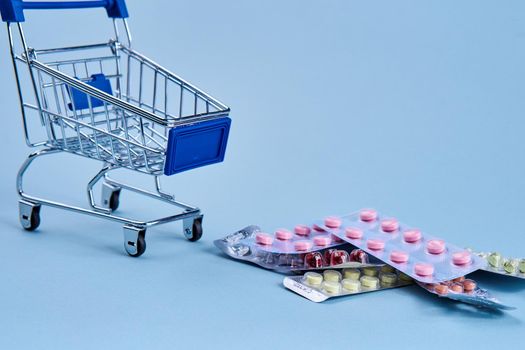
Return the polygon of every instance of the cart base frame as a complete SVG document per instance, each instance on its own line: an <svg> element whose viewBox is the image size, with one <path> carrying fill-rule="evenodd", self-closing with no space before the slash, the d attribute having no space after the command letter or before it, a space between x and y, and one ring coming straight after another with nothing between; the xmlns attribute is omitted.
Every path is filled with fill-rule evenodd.
<svg viewBox="0 0 525 350"><path fill-rule="evenodd" d="M202 235L202 222L203 216L199 208L177 201L174 196L162 191L159 177L155 175L155 183L156 193L121 182L109 177L108 172L119 167L109 164L104 164L102 168L89 182L87 188L88 202L91 208L84 208L28 194L24 191L23 186L24 175L35 159L47 155L62 153L62 149L52 148L45 148L30 154L22 165L17 176L17 188L19 196L19 217L22 227L29 231L35 230L40 225L40 210L42 205L53 207L114 221L123 224L124 240L124 246L126 251L130 256L137 257L143 254L146 248L145 234L148 227L167 223L182 220L184 236L191 241L198 241ZM120 190L128 190L176 206L184 211L181 213L148 221L144 221L125 218L112 213L117 210L119 203ZM102 179L102 205L98 205L94 199L93 188Z"/></svg>

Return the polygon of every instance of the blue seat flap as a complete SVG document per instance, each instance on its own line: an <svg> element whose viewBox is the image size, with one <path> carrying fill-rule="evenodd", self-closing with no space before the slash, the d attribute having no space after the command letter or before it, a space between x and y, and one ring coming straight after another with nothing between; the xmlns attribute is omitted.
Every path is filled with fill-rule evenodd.
<svg viewBox="0 0 525 350"><path fill-rule="evenodd" d="M230 117L223 117L196 123L173 128L169 132L165 166L164 171L165 175L171 175L199 167L221 162L224 160L227 143L231 122Z"/></svg>
<svg viewBox="0 0 525 350"><path fill-rule="evenodd" d="M106 78L104 74L93 74L89 80L83 82L97 89L112 95L112 91L111 82ZM68 90L71 99L74 103L74 107L78 110L86 109L89 108L88 95L81 91L75 88L71 87ZM95 97L91 97L91 104L92 108L103 106L103 101ZM73 104L68 102L68 108L73 111Z"/></svg>

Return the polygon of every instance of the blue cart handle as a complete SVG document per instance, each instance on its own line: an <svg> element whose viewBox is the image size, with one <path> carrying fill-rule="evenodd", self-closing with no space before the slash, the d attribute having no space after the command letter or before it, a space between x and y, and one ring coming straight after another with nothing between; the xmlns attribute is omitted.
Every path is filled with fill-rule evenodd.
<svg viewBox="0 0 525 350"><path fill-rule="evenodd" d="M25 21L23 10L44 9L44 10L53 9L71 9L94 8L105 8L107 12L108 17L113 18L126 18L129 16L125 2L125 0L102 0L80 1L66 1L56 2L46 1L30 2L22 0L0 0L0 11L3 22L21 22Z"/></svg>

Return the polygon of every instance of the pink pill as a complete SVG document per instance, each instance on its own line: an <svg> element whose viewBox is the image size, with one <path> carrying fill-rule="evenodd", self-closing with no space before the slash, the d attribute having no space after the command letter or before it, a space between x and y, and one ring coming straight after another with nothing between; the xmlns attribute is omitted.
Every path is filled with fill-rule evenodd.
<svg viewBox="0 0 525 350"><path fill-rule="evenodd" d="M314 244L318 246L326 246L330 244L331 242L331 238L328 236L317 236L313 238L313 240Z"/></svg>
<svg viewBox="0 0 525 350"><path fill-rule="evenodd" d="M429 240L427 244L427 251L432 254L440 254L444 252L445 248L445 242L442 240Z"/></svg>
<svg viewBox="0 0 525 350"><path fill-rule="evenodd" d="M375 250L383 250L385 245L384 241L377 239L370 239L367 241L367 245L368 249Z"/></svg>
<svg viewBox="0 0 525 350"><path fill-rule="evenodd" d="M377 216L377 211L373 209L362 209L360 212L360 219L363 221L368 222L376 220Z"/></svg>
<svg viewBox="0 0 525 350"><path fill-rule="evenodd" d="M453 263L456 265L466 265L470 263L471 261L471 254L467 251L463 251L455 253L452 256Z"/></svg>
<svg viewBox="0 0 525 350"><path fill-rule="evenodd" d="M345 236L351 239L358 239L362 238L363 234L363 232L361 229L353 227L347 227L345 230Z"/></svg>
<svg viewBox="0 0 525 350"><path fill-rule="evenodd" d="M385 219L381 221L381 229L385 232L392 232L396 231L399 227L399 225L398 221L394 218L388 218L390 219Z"/></svg>
<svg viewBox="0 0 525 350"><path fill-rule="evenodd" d="M292 234L289 230L281 228L282 229L278 229L275 233L275 237L280 240L289 240L291 239L293 235Z"/></svg>
<svg viewBox="0 0 525 350"><path fill-rule="evenodd" d="M255 238L256 242L257 243L263 245L271 245L273 241L273 237L270 235L269 234L260 232L261 233L257 233Z"/></svg>
<svg viewBox="0 0 525 350"><path fill-rule="evenodd" d="M401 251L392 251L390 255L390 260L393 262L401 264L401 263L405 263L407 262L409 257L408 253Z"/></svg>
<svg viewBox="0 0 525 350"><path fill-rule="evenodd" d="M433 265L425 263L418 263L414 265L414 271L417 275L425 277L426 276L430 276L433 274L434 270L434 269Z"/></svg>
<svg viewBox="0 0 525 350"><path fill-rule="evenodd" d="M298 251L306 251L312 248L312 243L309 241L303 240L301 241L295 241L294 244L294 248Z"/></svg>
<svg viewBox="0 0 525 350"><path fill-rule="evenodd" d="M306 236L310 234L311 230L307 225L297 225L296 227L295 225L294 231L297 235L304 236Z"/></svg>
<svg viewBox="0 0 525 350"><path fill-rule="evenodd" d="M411 230L406 230L403 234L405 242L410 243L414 243L418 242L421 238L421 231L417 229L409 229Z"/></svg>
<svg viewBox="0 0 525 350"><path fill-rule="evenodd" d="M328 216L330 217L326 217L324 221L325 225L330 228L339 228L341 225L341 219L337 217L333 216Z"/></svg>

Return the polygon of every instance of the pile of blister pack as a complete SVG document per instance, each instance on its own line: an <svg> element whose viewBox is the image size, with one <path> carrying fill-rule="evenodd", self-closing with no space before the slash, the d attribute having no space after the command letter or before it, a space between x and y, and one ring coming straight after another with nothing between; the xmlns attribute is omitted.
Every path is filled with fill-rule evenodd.
<svg viewBox="0 0 525 350"><path fill-rule="evenodd" d="M525 259L507 259L496 253L480 253L461 248L403 223L392 217L383 216L373 209L363 209L357 212L340 217L332 216L314 222L309 225L296 225L293 230L281 228L270 234L255 226L249 226L215 242L218 248L232 258L249 262L286 274L283 281L285 287L314 302L322 302L330 298L401 287L416 284L435 295L486 308L501 309L514 309L499 300L467 275L479 269L525 279Z"/></svg>

